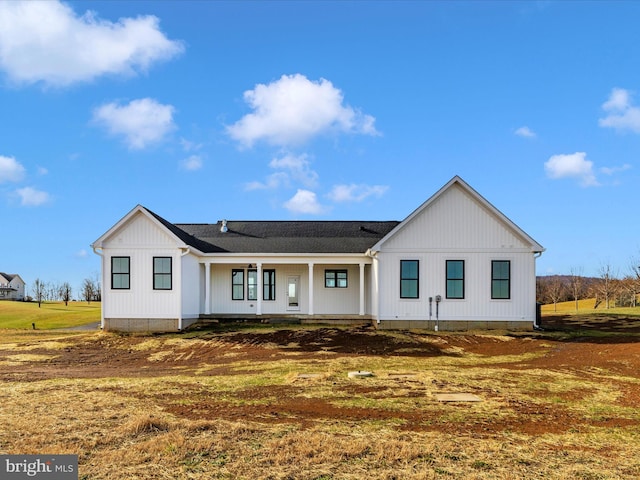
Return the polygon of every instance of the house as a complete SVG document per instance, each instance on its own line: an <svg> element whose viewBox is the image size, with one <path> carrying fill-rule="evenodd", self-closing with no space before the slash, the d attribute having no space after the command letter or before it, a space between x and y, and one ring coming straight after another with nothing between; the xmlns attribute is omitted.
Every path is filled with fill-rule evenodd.
<svg viewBox="0 0 640 480"><path fill-rule="evenodd" d="M139 204L91 245L102 258L102 327L106 330L143 331L179 331L202 319L239 318L270 319L294 318L308 321L333 320L372 321L379 328L421 328L451 330L478 328L531 329L536 319L535 260L545 249L466 183L457 175L402 221L219 221L214 224L173 224Z"/></svg>
<svg viewBox="0 0 640 480"><path fill-rule="evenodd" d="M18 274L9 274L0 272L0 300L8 300L23 301L25 297L25 283Z"/></svg>

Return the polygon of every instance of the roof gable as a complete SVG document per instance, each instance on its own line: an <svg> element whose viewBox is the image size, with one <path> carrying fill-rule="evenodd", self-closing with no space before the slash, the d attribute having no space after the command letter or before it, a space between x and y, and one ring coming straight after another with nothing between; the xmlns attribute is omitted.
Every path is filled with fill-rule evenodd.
<svg viewBox="0 0 640 480"><path fill-rule="evenodd" d="M455 176L437 192L414 211L394 229L372 248L375 252L385 248L415 248L419 245L406 244L419 242L423 246L428 244L430 248L493 248L498 247L525 248L533 252L541 252L545 249L459 177Z"/></svg>

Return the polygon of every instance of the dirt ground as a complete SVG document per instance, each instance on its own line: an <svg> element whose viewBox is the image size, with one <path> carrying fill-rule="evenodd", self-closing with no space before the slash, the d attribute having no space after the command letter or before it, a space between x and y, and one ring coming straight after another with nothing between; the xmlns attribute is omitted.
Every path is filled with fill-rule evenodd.
<svg viewBox="0 0 640 480"><path fill-rule="evenodd" d="M175 336L134 336L98 333L82 334L66 338L64 348L34 341L29 350L34 357L51 356L47 361L21 361L19 369L7 359L25 350L6 348L0 351L0 382L25 382L49 379L162 377L171 372L209 376L228 376L238 374L237 365L256 366L263 361L291 360L322 363L330 351L331 359L362 356L453 359L471 354L481 358L485 366L516 375L518 371L537 369L543 374L568 373L593 381L598 375L625 392L615 400L618 406L632 407L640 404L640 337L624 335L603 337L552 336L534 332L509 335L475 334L438 334L419 332L403 332L399 335L377 332L372 327L291 329L285 328L273 331L244 331L205 332L191 340L186 338L174 343ZM143 393L170 414L187 419L223 419L233 421L248 419L265 423L294 423L304 428L328 419L350 421L399 419L407 431L440 431L452 434L495 435L506 431L527 434L564 433L583 427L639 427L637 419L606 416L589 418L561 405L549 407L515 397L503 400L514 414L492 419L489 423L480 417L465 423L438 421L437 414L428 422L420 411L395 411L364 406L351 407L304 395L306 386L303 380L284 385L257 386L240 389L234 393L234 401L212 397L209 390L192 385L190 392L157 395L152 391ZM340 393L366 395L372 399L388 398L396 393L389 386L363 383L341 383L333 385ZM446 379L434 378L428 386L416 381L403 395L415 396L426 395L428 391L449 391ZM480 384L471 392L487 399L498 394L485 384ZM575 388L564 392L545 392L550 397L586 395L590 392ZM196 402L186 405L176 401L176 397L187 395ZM410 372L397 378L406 384L412 383ZM539 395L546 395L542 384ZM474 368L465 364L459 368ZM459 408L472 408L461 404Z"/></svg>

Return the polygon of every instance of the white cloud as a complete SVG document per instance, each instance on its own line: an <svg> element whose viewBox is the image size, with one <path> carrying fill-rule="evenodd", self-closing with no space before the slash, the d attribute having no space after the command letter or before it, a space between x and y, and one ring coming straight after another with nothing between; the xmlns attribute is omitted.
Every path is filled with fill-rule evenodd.
<svg viewBox="0 0 640 480"><path fill-rule="evenodd" d="M604 127L613 128L619 131L631 131L635 133L640 133L640 107L632 106L631 93L627 90L618 88L614 88L611 93L608 100L602 106L603 110L609 114L605 117L599 119L599 126Z"/></svg>
<svg viewBox="0 0 640 480"><path fill-rule="evenodd" d="M380 185L372 185L374 186L359 184L351 184L347 185L343 184L344 185L336 185L328 195L331 200L335 202L360 202L370 196L380 197L387 191L388 187Z"/></svg>
<svg viewBox="0 0 640 480"><path fill-rule="evenodd" d="M290 180L289 175L285 172L277 172L268 176L265 182L261 182L257 181L250 182L245 185L245 190L252 191L250 190L255 190L276 189L281 187L290 186Z"/></svg>
<svg viewBox="0 0 640 480"><path fill-rule="evenodd" d="M145 71L155 62L170 59L184 50L182 43L168 39L159 29L159 19L154 16L141 16L134 18L122 18L115 22L99 19L94 12L88 11L80 16L68 5L59 1L1 1L0 6L0 69L5 71L9 79L17 83L30 84L40 82L54 86L65 86L78 82L89 81L104 74L121 75L132 75Z"/></svg>
<svg viewBox="0 0 640 480"><path fill-rule="evenodd" d="M13 157L7 157L0 155L0 183L9 182L18 182L22 180L25 174L25 168Z"/></svg>
<svg viewBox="0 0 640 480"><path fill-rule="evenodd" d="M46 203L50 201L51 198L49 194L46 192L35 189L31 187L24 187L16 190L17 195L21 198L21 205L26 206L39 206Z"/></svg>
<svg viewBox="0 0 640 480"><path fill-rule="evenodd" d="M297 181L308 187L312 187L317 184L318 176L317 172L311 169L307 154L294 155L292 154L285 154L283 157L271 159L269 166L274 169L278 169L286 171L292 180Z"/></svg>
<svg viewBox="0 0 640 480"><path fill-rule="evenodd" d="M631 169L633 167L629 164L623 164L622 166L612 167L602 167L598 170L604 174L607 175L611 175Z"/></svg>
<svg viewBox="0 0 640 480"><path fill-rule="evenodd" d="M161 141L169 133L176 128L173 119L174 107L170 105L163 105L150 97L131 101L128 105L121 106L114 102L103 105L95 109L93 113L93 120L107 129L110 134L124 137L130 149L143 149L150 145Z"/></svg>
<svg viewBox="0 0 640 480"><path fill-rule="evenodd" d="M279 79L269 84L259 84L252 90L244 91L244 100L254 111L246 115L237 122L227 127L227 133L235 140L249 148L256 142L262 140L276 146L288 146L301 144L320 134L333 131L371 135L378 135L374 126L375 120L372 116L363 114L347 105L343 105L343 93L327 80L312 81L300 74L284 75Z"/></svg>
<svg viewBox="0 0 640 480"><path fill-rule="evenodd" d="M586 152L578 152L571 154L566 154L552 155L544 165L547 176L553 179L568 178L575 178L579 180L582 186L595 186L599 184L593 171L593 162L586 159Z"/></svg>
<svg viewBox="0 0 640 480"><path fill-rule="evenodd" d="M201 169L203 165L202 157L198 155L192 155L187 158L182 160L180 164L181 168L188 171L195 171Z"/></svg>
<svg viewBox="0 0 640 480"><path fill-rule="evenodd" d="M515 130L514 134L521 137L528 138L533 138L537 137L537 134L527 126L523 126Z"/></svg>
<svg viewBox="0 0 640 480"><path fill-rule="evenodd" d="M316 194L313 192L308 190L298 189L295 195L291 199L284 203L284 207L293 213L312 214L322 214L326 209L318 202Z"/></svg>

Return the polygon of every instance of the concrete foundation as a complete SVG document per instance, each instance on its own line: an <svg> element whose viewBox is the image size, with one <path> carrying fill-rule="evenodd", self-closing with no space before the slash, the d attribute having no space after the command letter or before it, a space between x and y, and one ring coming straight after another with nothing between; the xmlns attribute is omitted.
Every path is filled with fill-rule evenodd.
<svg viewBox="0 0 640 480"><path fill-rule="evenodd" d="M175 332L179 331L179 320L175 318L158 319L158 318L105 318L103 331L124 332ZM182 328L184 329L196 322L198 319L182 319Z"/></svg>
<svg viewBox="0 0 640 480"><path fill-rule="evenodd" d="M438 331L459 331L482 330L498 330L521 331L533 331L533 322L529 321L482 321L472 320L466 321L462 320L448 321L437 321ZM375 327L379 329L421 329L435 331L436 324L436 320L382 320L378 323L373 321Z"/></svg>

